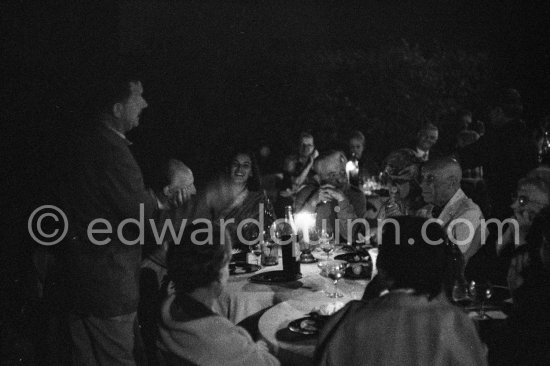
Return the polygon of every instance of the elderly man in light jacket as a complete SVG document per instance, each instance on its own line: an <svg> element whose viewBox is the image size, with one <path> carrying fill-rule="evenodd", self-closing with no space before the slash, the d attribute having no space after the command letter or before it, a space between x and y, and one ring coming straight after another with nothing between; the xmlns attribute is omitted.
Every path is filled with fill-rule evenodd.
<svg viewBox="0 0 550 366"><path fill-rule="evenodd" d="M483 215L479 207L461 190L460 185L462 177L462 170L458 162L450 156L429 161L422 167L421 178L422 195L428 206L421 211L420 216L430 217L438 220L447 233L450 240L457 245L463 254L465 263L477 252L487 235L487 231L481 230Z"/></svg>

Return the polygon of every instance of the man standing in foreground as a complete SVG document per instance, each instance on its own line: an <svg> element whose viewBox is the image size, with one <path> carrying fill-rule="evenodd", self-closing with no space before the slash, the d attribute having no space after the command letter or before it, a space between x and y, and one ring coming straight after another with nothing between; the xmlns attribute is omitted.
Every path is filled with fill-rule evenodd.
<svg viewBox="0 0 550 366"><path fill-rule="evenodd" d="M134 351L141 251L145 227L158 209L164 209L167 205L159 201L153 192L145 189L141 171L129 148L130 143L126 138L127 132L138 126L141 112L147 107L141 82L131 79L118 79L102 84L99 93L102 99L99 116L89 129L83 129L75 141L70 163L59 184L59 202L69 219L69 234L61 249L62 264L67 293L64 299L68 306L68 324L71 341L72 360L75 365L136 365ZM139 225L134 220L142 221Z"/></svg>

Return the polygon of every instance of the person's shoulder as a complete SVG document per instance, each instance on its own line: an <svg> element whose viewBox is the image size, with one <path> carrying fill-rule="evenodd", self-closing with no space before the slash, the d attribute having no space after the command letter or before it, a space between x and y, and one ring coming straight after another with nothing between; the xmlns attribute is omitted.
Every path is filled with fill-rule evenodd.
<svg viewBox="0 0 550 366"><path fill-rule="evenodd" d="M478 214L481 216L482 212L479 206L470 198L463 192L462 191L463 194L460 200L456 203L458 211L461 212L466 213L466 212Z"/></svg>
<svg viewBox="0 0 550 366"><path fill-rule="evenodd" d="M319 188L318 185L312 183L308 183L306 184L301 186L298 191L296 195L298 197L308 196L314 191Z"/></svg>

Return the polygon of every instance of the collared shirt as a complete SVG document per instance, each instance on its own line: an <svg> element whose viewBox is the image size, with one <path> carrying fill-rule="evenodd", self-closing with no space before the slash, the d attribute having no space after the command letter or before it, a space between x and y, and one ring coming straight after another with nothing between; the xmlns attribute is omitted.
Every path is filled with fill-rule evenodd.
<svg viewBox="0 0 550 366"><path fill-rule="evenodd" d="M479 234L481 223L483 216L479 207L472 202L460 188L457 191L445 206L437 218L443 222L442 226L458 246L462 253L466 253L474 241L478 245L481 240ZM463 202L466 200L465 205Z"/></svg>
<svg viewBox="0 0 550 366"><path fill-rule="evenodd" d="M416 157L417 157L423 161L428 161L429 157L429 149L428 151L424 151L417 147L415 151L414 150Z"/></svg>
<svg viewBox="0 0 550 366"><path fill-rule="evenodd" d="M103 123L108 129L112 131L124 140L128 145L128 146L132 145L132 142L128 140L126 136L121 132L117 130L113 127L109 121L114 119L115 118L109 115L104 115L103 119Z"/></svg>

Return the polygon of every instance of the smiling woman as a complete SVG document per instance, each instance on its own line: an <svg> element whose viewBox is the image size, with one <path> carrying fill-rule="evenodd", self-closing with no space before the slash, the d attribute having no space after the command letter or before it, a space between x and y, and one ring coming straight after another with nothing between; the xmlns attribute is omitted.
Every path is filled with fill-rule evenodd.
<svg viewBox="0 0 550 366"><path fill-rule="evenodd" d="M241 244L242 240L238 240L237 229L242 220L251 219L258 220L261 209L260 204L266 200L266 196L260 185L260 172L253 153L245 150L235 150L225 164L225 169L221 177L209 185L207 189L201 194L197 203L194 218L205 218L212 221L213 226L221 225L223 220L227 225L234 247L245 253L249 250ZM253 225L252 229L248 231L245 225L243 232L243 238L250 241L256 239L260 233L262 226Z"/></svg>

